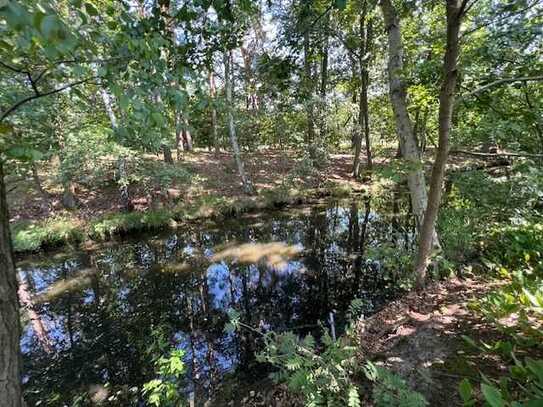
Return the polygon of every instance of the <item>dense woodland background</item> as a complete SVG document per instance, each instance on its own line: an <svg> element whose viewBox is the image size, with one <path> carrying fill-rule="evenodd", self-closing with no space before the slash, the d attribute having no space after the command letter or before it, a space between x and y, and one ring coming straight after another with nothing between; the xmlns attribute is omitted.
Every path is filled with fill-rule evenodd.
<svg viewBox="0 0 543 407"><path fill-rule="evenodd" d="M469 311L494 324L494 342L479 349L500 354L504 368L480 386L463 381L462 400L472 406L477 398L491 406L543 404L543 370L541 356L543 289L541 273L543 186L541 164L543 160L543 4L538 0L475 0L419 1L367 0L261 1L239 0L151 1L70 0L30 1L0 0L0 218L3 226L0 244L0 398L12 406L21 405L17 281L13 251L24 253L70 243L104 240L121 233L175 226L187 220L278 207L324 195L381 194L400 186L408 195L418 237L418 250L408 259L412 286L422 290L430 278L454 275L485 276L502 287ZM298 387L308 402L339 400L352 406L360 403L358 383L343 375L337 393L330 381L333 374L321 382ZM301 363L285 367L288 374L302 374L307 382L318 366ZM155 405L177 403L163 387ZM271 351L263 359L284 368L280 357ZM365 366L367 379L379 383L377 370ZM385 390L398 384L384 375ZM161 377L181 375L177 372L161 372ZM33 307L19 298L23 309Z"/></svg>

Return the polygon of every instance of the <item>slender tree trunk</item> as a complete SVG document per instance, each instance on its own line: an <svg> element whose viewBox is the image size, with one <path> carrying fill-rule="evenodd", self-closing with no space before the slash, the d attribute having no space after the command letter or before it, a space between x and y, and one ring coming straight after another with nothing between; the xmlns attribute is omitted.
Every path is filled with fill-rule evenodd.
<svg viewBox="0 0 543 407"><path fill-rule="evenodd" d="M363 99L362 104L364 115L364 131L367 162L367 168L370 172L373 166L372 157L370 134L369 111L368 97L369 79L369 64L371 59L368 54L373 51L373 26L371 18L367 23L365 47L364 58L366 58L365 64L363 64L362 79L362 87L363 93L361 99Z"/></svg>
<svg viewBox="0 0 543 407"><path fill-rule="evenodd" d="M189 122L187 117L183 115L182 121L183 119L183 131L182 133L183 139L185 146L185 150L188 151L192 151L193 149L193 145L192 138L189 127Z"/></svg>
<svg viewBox="0 0 543 407"><path fill-rule="evenodd" d="M440 205L442 193L444 175L449 149L449 138L451 127L457 79L457 66L459 54L459 33L463 12L463 0L447 0L447 39L443 67L443 81L439 98L439 125L438 144L430 182L430 188L427 206L419 236L419 245L415 271L417 279L417 286L422 287L425 280L427 267L432 247L433 235Z"/></svg>
<svg viewBox="0 0 543 407"><path fill-rule="evenodd" d="M239 147L237 139L232 108L233 108L231 76L231 65L232 51L225 51L224 55L225 77L225 86L227 105L229 134L234 156L245 194L253 194L253 189L251 183L245 172L243 161L242 161Z"/></svg>
<svg viewBox="0 0 543 407"><path fill-rule="evenodd" d="M310 37L307 29L304 34L304 88L307 119L307 124L306 143L310 148L315 139L315 133L313 97L313 90L312 75L311 62Z"/></svg>
<svg viewBox="0 0 543 407"><path fill-rule="evenodd" d="M105 106L106 112L110 120L111 124L111 125L114 130L117 129L118 125L117 119L114 111L110 96L106 89L102 88L101 88L100 92Z"/></svg>
<svg viewBox="0 0 543 407"><path fill-rule="evenodd" d="M63 181L63 190L62 203L64 207L69 210L75 209L77 206L77 201L75 197L75 185L70 179Z"/></svg>
<svg viewBox="0 0 543 407"><path fill-rule="evenodd" d="M329 37L328 33L330 16L327 13L325 23L325 31L321 54L321 74L319 110L319 115L320 129L319 140L324 144L327 132L327 99L326 101L328 82L329 47Z"/></svg>
<svg viewBox="0 0 543 407"><path fill-rule="evenodd" d="M372 159L370 138L369 115L368 97L369 75L368 65L369 63L368 53L371 49L372 43L372 27L371 20L366 23L368 1L363 1L360 19L360 40L359 55L360 83L359 114L358 123L359 125L358 134L355 140L355 153L353 167L353 176L357 178L360 174L360 156L362 148L362 139L364 136L367 160L367 166L368 170L372 170Z"/></svg>
<svg viewBox="0 0 543 407"><path fill-rule="evenodd" d="M119 156L117 162L117 180L119 184L119 188L120 198L119 200L121 209L124 211L131 211L132 209L128 187L128 180L126 168L126 156Z"/></svg>
<svg viewBox="0 0 543 407"><path fill-rule="evenodd" d="M212 104L211 118L212 120L212 139L213 137L212 143L214 150L215 155L218 156L219 152L219 143L217 127L217 111L215 105L216 91L214 73L212 70L209 73L209 78L210 96Z"/></svg>
<svg viewBox="0 0 543 407"><path fill-rule="evenodd" d="M168 164L174 164L173 158L171 150L169 146L165 144L163 144L162 143L161 148L163 152L164 162Z"/></svg>
<svg viewBox="0 0 543 407"><path fill-rule="evenodd" d="M181 115L177 112L176 111L175 124L175 134L176 138L175 141L176 157L178 162L181 158L182 152L184 151L183 134L182 136L183 128Z"/></svg>
<svg viewBox="0 0 543 407"><path fill-rule="evenodd" d="M9 218L5 187L2 161L0 161L0 404L12 407L21 407L25 405L22 398L21 379L21 361L19 351L20 326L19 313L19 305L17 295L17 283L15 267L12 252L12 246L9 225Z"/></svg>
<svg viewBox="0 0 543 407"><path fill-rule="evenodd" d="M125 211L131 210L131 205L128 187L126 169L126 157L121 155L117 157L117 180L119 184L119 200L121 208ZM113 130L114 132L118 127L118 123L110 96L106 89L102 88L100 92L102 97L103 102Z"/></svg>
<svg viewBox="0 0 543 407"><path fill-rule="evenodd" d="M44 189L42 183L40 179L36 162L32 162L31 167L32 179L33 177L34 184L37 190L40 194L42 198L45 202L48 202L49 198L50 197L48 192Z"/></svg>
<svg viewBox="0 0 543 407"><path fill-rule="evenodd" d="M424 172L418 146L414 135L412 123L407 110L406 93L406 86L403 80L403 46L401 36L400 24L396 9L390 0L382 0L380 4L384 17L385 27L387 31L389 52L388 67L390 97L394 113L396 128L399 138L399 142L403 158L410 167L407 178L412 206L418 230L422 224L427 202L427 195Z"/></svg>

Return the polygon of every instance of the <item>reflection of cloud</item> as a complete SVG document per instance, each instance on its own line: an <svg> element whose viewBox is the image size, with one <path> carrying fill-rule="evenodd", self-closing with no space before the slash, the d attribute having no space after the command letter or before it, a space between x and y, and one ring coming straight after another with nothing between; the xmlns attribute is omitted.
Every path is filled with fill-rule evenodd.
<svg viewBox="0 0 543 407"><path fill-rule="evenodd" d="M212 256L211 260L215 262L226 260L231 260L241 264L255 264L261 262L266 263L269 267L280 268L286 267L288 260L298 255L301 251L300 246L291 246L281 242L274 242L270 243L247 243L231 247L221 251Z"/></svg>

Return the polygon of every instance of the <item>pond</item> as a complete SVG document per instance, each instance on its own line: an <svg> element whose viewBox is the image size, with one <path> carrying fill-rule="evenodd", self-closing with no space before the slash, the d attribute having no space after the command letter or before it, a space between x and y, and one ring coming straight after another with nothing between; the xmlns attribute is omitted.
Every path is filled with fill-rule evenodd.
<svg viewBox="0 0 543 407"><path fill-rule="evenodd" d="M40 254L19 260L18 267L23 302L27 301L21 345L23 354L26 397L30 405L49 400L55 405L75 405L78 397L107 397L110 405L144 405L141 396L142 384L156 377L153 363L158 341L172 348L184 349L186 368L184 390L200 401L215 395L225 380L234 377L241 382L256 382L267 375L269 368L256 362L255 356L259 343L255 334L249 331L233 332L225 330L229 310L236 310L244 324L263 330L294 331L300 334L317 334L330 327L330 313L334 315L334 328L339 334L345 325L352 299L359 299L359 311L368 316L401 293L403 264L413 247L413 222L402 199L375 202L362 197L348 202L334 202L245 216L214 223L191 224L165 233L132 237L76 251ZM283 241L301 251L297 256L278 262L217 258L216 253L225 247Z"/></svg>

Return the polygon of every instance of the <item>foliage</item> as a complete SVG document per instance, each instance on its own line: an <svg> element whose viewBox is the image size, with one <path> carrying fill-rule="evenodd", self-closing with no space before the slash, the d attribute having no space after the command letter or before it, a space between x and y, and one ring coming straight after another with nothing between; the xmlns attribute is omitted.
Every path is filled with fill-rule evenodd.
<svg viewBox="0 0 543 407"><path fill-rule="evenodd" d="M472 304L472 309L480 314L498 331L504 334L505 338L492 343L477 344L472 340L468 340L482 354L490 353L499 357L508 367L508 374L495 382L483 375L481 392L486 402L492 406L522 406L537 405L543 401L543 360L526 357L521 362L521 355L530 355L539 350L543 341L543 271L541 264L541 256L543 252L542 227L540 223L525 223L519 225L496 227L490 235L491 239L485 247L485 266L497 275L506 283ZM460 389L465 405L475 405L476 397L469 381L464 380Z"/></svg>
<svg viewBox="0 0 543 407"><path fill-rule="evenodd" d="M309 335L302 339L290 332L282 334L269 334L264 337L264 349L258 356L258 361L270 363L280 369L274 376L277 381L286 381L290 389L303 395L306 405L310 406L327 405L347 405L351 407L357 407L361 405L358 385L352 379L359 368L357 364L354 347L343 344L341 340L333 340L325 329L322 338L323 350L317 354L317 345L313 336Z"/></svg>
<svg viewBox="0 0 543 407"><path fill-rule="evenodd" d="M532 406L536 406L543 402L543 360L536 360L531 358L527 358L522 362L515 358L514 363L509 369L509 375L501 377L498 382L493 382L484 376L480 388L481 394L484 401L491 407L504 407L509 406L513 407ZM459 390L464 406L471 406L476 405L477 401L475 390L468 379L463 379L459 386Z"/></svg>
<svg viewBox="0 0 543 407"><path fill-rule="evenodd" d="M149 356L153 358L156 378L144 383L143 388L143 393L148 403L153 406L160 407L178 407L185 404L185 400L180 387L186 368L183 361L184 351L180 349L171 349L163 334L155 331L154 334L155 342L148 350Z"/></svg>
<svg viewBox="0 0 543 407"><path fill-rule="evenodd" d="M420 407L427 406L428 403L421 394L410 389L402 378L386 369L369 362L368 362L364 369L367 378L374 383L373 392L373 401L377 407L393 406L396 407Z"/></svg>

